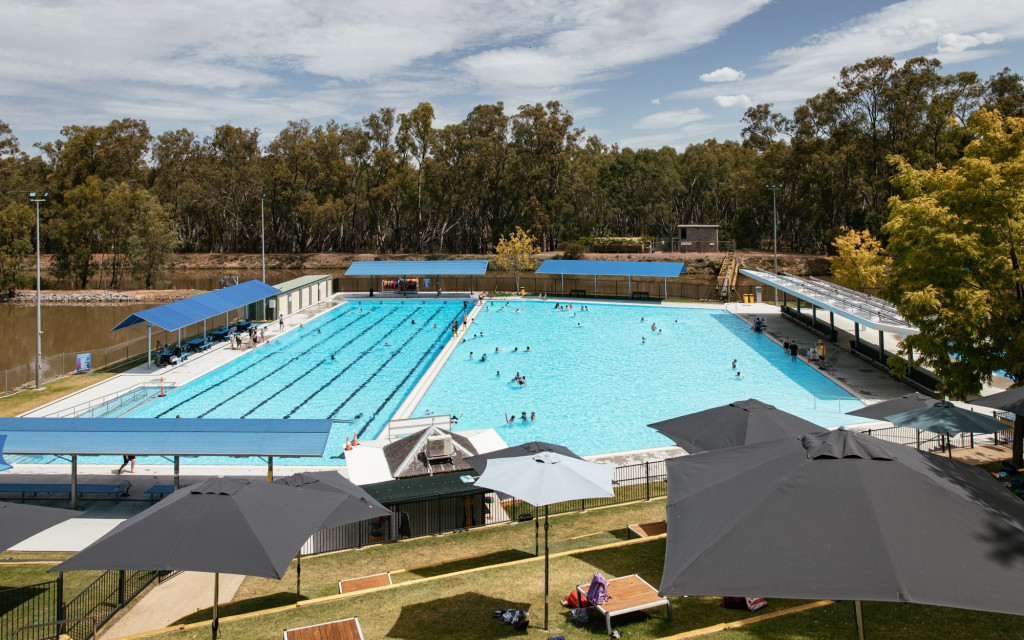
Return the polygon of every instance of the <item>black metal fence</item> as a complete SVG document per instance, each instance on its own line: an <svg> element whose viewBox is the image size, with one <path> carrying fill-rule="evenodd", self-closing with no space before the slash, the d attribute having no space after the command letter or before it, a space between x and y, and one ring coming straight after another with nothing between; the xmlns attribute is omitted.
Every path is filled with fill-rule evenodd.
<svg viewBox="0 0 1024 640"><path fill-rule="evenodd" d="M4 589L0 590L0 639L9 640L22 627L63 619L61 607L63 596L63 581L61 576L54 580L31 585ZM54 630L41 628L32 633L21 633L18 639L37 640L54 635Z"/></svg>
<svg viewBox="0 0 1024 640"><path fill-rule="evenodd" d="M969 433L962 433L947 437L928 432L906 427L890 426L892 427L858 429L859 431L886 441L909 446L925 451L940 451L945 452L947 445L954 448L972 448L977 445L988 444L990 436L986 435ZM1012 427L992 434L991 436L993 444L1008 444L1012 438Z"/></svg>
<svg viewBox="0 0 1024 640"><path fill-rule="evenodd" d="M0 640L10 640L17 633L17 640L44 640L64 635L76 640L88 640L116 613L154 581L167 573L154 571L106 571L69 601L64 602L63 573L54 581L0 590Z"/></svg>

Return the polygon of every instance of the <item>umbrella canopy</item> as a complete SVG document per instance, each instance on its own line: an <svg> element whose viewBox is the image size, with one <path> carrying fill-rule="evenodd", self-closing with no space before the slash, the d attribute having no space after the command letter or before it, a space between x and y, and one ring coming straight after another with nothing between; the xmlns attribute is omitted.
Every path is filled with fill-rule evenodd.
<svg viewBox="0 0 1024 640"><path fill-rule="evenodd" d="M542 506L569 500L591 498L614 497L611 483L614 470L611 466L588 462L581 459L547 451L543 451L534 455L494 459L488 462L485 470L475 484L511 495L537 506Z"/></svg>
<svg viewBox="0 0 1024 640"><path fill-rule="evenodd" d="M668 460L667 547L661 595L730 595L741 594L800 599L828 599L909 602L1024 615L1024 602L1010 586L1024 580L1024 503L980 469L851 431L840 430Z"/></svg>
<svg viewBox="0 0 1024 640"><path fill-rule="evenodd" d="M1008 411L1019 415L1024 413L1024 386L1022 386L971 401L971 404Z"/></svg>
<svg viewBox="0 0 1024 640"><path fill-rule="evenodd" d="M5 550L34 535L64 521L79 516L80 512L63 509L36 506L5 502L0 502L0 550Z"/></svg>
<svg viewBox="0 0 1024 640"><path fill-rule="evenodd" d="M280 484L297 488L328 492L340 499L340 504L325 520L321 528L332 528L377 517L388 517L393 515L391 511L376 500L363 489L335 471L320 471L322 472L299 473L287 477L274 480L274 484Z"/></svg>
<svg viewBox="0 0 1024 640"><path fill-rule="evenodd" d="M715 450L780 439L812 432L823 432L828 430L815 424L755 399L748 399L655 423L648 425L672 440L690 453Z"/></svg>
<svg viewBox="0 0 1024 640"><path fill-rule="evenodd" d="M340 498L326 491L303 490L277 484L219 477L177 491L150 508L122 523L92 544L53 569L57 571L115 569L181 570L246 575L280 579L294 556L311 534L321 528L326 518L338 508Z"/></svg>
<svg viewBox="0 0 1024 640"><path fill-rule="evenodd" d="M929 407L937 403L937 399L915 392L866 406L860 409L848 412L847 415L880 420L884 420L887 416Z"/></svg>
<svg viewBox="0 0 1024 640"><path fill-rule="evenodd" d="M950 435L964 432L983 433L993 433L1006 428L1000 421L980 413L966 410L944 401L936 403L932 406L887 416L884 418L898 427L908 427L941 434Z"/></svg>
<svg viewBox="0 0 1024 640"><path fill-rule="evenodd" d="M562 501L589 498L614 497L612 482L614 471L612 467L589 462L550 451L542 451L536 454L491 459L475 485L511 495L537 506L545 506L545 611L544 628L548 629L549 589L548 505Z"/></svg>
<svg viewBox="0 0 1024 640"><path fill-rule="evenodd" d="M477 473L483 473L489 460L500 458L527 456L544 451L549 451L573 458L582 459L565 446L539 441L533 441L466 458L465 462L471 465Z"/></svg>

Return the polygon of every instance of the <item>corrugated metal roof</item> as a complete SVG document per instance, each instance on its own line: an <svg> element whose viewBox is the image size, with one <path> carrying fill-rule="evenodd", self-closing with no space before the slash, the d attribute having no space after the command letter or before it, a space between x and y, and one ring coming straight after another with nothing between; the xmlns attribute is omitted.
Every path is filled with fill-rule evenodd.
<svg viewBox="0 0 1024 640"><path fill-rule="evenodd" d="M438 475L370 484L360 486L381 503L387 505L392 505L405 502L413 502L434 496L467 495L486 493L490 490L479 487L472 483L463 482L463 477L472 476L476 478L477 474L448 473Z"/></svg>
<svg viewBox="0 0 1024 640"><path fill-rule="evenodd" d="M137 312L131 315L112 329L112 331L145 322L149 322L162 329L173 331L231 311L266 298L280 294L280 290L256 279L247 282Z"/></svg>
<svg viewBox="0 0 1024 640"><path fill-rule="evenodd" d="M218 455L241 456L322 456L331 430L332 420L256 419L64 418L0 418L0 433L7 435L5 448L8 453L63 455L79 454L86 455Z"/></svg>
<svg viewBox="0 0 1024 640"><path fill-rule="evenodd" d="M427 276L450 275L485 275L488 265L488 260L441 260L439 261L355 261L346 272L345 276Z"/></svg>
<svg viewBox="0 0 1024 640"><path fill-rule="evenodd" d="M576 275L657 277L661 278L674 277L679 277L681 273L685 273L685 265L681 262L604 261L600 260L562 260L550 259L544 261L537 270L537 274L553 274Z"/></svg>
<svg viewBox="0 0 1024 640"><path fill-rule="evenodd" d="M283 293L287 293L294 290L313 284L332 277L330 274L325 274L321 275L310 275L304 276L273 285Z"/></svg>

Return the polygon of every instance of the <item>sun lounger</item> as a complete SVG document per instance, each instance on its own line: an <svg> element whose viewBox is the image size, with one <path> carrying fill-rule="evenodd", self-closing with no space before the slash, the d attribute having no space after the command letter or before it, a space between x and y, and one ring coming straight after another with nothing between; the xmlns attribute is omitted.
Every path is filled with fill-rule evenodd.
<svg viewBox="0 0 1024 640"><path fill-rule="evenodd" d="M672 620L671 604L668 598L659 596L657 590L637 575L635 574L608 580L608 594L612 598L600 605L594 604L593 609L605 617L607 632L610 636L612 630L611 617L661 606L666 606L668 610L668 622ZM577 585L577 590L580 596L585 596L590 584Z"/></svg>
<svg viewBox="0 0 1024 640"><path fill-rule="evenodd" d="M349 593L378 587L391 585L393 583L389 572L368 576L343 580L339 581L339 593Z"/></svg>
<svg viewBox="0 0 1024 640"><path fill-rule="evenodd" d="M634 535L639 538L661 535L667 533L667 521L654 522L641 524L632 524L627 526L627 540Z"/></svg>
<svg viewBox="0 0 1024 640"><path fill-rule="evenodd" d="M364 638L357 617L298 628L284 631L284 640L363 640Z"/></svg>

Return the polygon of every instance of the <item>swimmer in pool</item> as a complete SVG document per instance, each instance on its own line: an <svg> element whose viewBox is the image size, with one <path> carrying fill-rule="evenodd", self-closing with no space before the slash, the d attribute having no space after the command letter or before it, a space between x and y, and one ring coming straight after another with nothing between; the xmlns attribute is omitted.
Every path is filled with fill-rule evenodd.
<svg viewBox="0 0 1024 640"><path fill-rule="evenodd" d="M501 352L500 351L500 350L497 346L495 349L495 353Z"/></svg>
<svg viewBox="0 0 1024 640"><path fill-rule="evenodd" d="M731 364L732 368L735 369L736 369L737 364L737 360L735 359L734 359Z"/></svg>
<svg viewBox="0 0 1024 640"><path fill-rule="evenodd" d="M535 420L535 412L531 411L530 418L531 422L533 420Z"/></svg>
<svg viewBox="0 0 1024 640"><path fill-rule="evenodd" d="M646 342L646 337L644 336L642 336L642 344L645 344Z"/></svg>
<svg viewBox="0 0 1024 640"><path fill-rule="evenodd" d="M743 377L741 373L742 372L737 371L736 376L737 379L742 379Z"/></svg>
<svg viewBox="0 0 1024 640"><path fill-rule="evenodd" d="M501 373L499 369L496 373L496 377L500 377L501 375Z"/></svg>
<svg viewBox="0 0 1024 640"><path fill-rule="evenodd" d="M521 420L525 421L526 419L527 421L527 415L525 411L523 411L521 415Z"/></svg>
<svg viewBox="0 0 1024 640"><path fill-rule="evenodd" d="M480 360L481 362L486 361L486 354L482 354Z"/></svg>
<svg viewBox="0 0 1024 640"><path fill-rule="evenodd" d="M517 371L515 375L511 381L513 382L517 382L520 378L521 377L519 372Z"/></svg>
<svg viewBox="0 0 1024 640"><path fill-rule="evenodd" d="M472 359L473 359L474 355L473 352L469 352L469 358Z"/></svg>
<svg viewBox="0 0 1024 640"><path fill-rule="evenodd" d="M527 346L525 350L527 353L531 352L531 350L529 346Z"/></svg>

